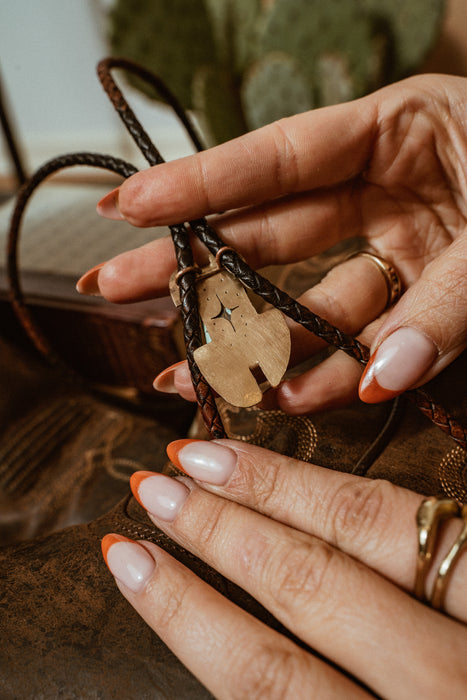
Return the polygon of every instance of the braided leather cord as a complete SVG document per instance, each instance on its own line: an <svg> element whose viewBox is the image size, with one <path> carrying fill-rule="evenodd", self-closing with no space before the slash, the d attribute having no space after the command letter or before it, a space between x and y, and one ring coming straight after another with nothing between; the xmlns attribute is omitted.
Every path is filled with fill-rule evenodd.
<svg viewBox="0 0 467 700"><path fill-rule="evenodd" d="M12 306L22 326L38 351L47 359L50 364L62 370L64 376L72 376L75 381L82 379L73 370L64 363L62 359L55 351L35 321L25 302L24 295L20 281L18 266L18 249L22 219L28 202L38 187L50 176L61 170L75 166L89 166L108 170L121 175L126 178L138 171L135 167L121 159L112 156L85 152L67 154L53 159L47 162L35 172L31 178L20 188L11 220L7 242L7 271L10 295Z"/></svg>
<svg viewBox="0 0 467 700"><path fill-rule="evenodd" d="M414 390L410 390L404 393L419 409L425 416L444 432L448 435L459 445L467 451L467 430L457 422L440 404L436 403L430 395L423 388L419 388Z"/></svg>
<svg viewBox="0 0 467 700"><path fill-rule="evenodd" d="M331 345L345 352L362 364L366 364L370 356L369 348L304 307L255 271L234 251L228 247L220 256L220 263L246 286L266 301ZM33 191L46 177L59 169L73 165L89 165L106 168L127 177L135 173L136 168L122 160L98 154L83 153L59 157L44 165L21 190L13 217L8 246L8 269L15 311L39 350L57 364L59 360L46 339L35 325L25 305L18 279L16 253L20 222L26 204ZM137 64L121 58L107 58L98 64L98 74L105 91L129 132L150 165L164 163L163 159L126 101L111 75L111 69L119 68L133 73L153 86L174 109L198 150L202 149L201 141L182 107L159 78ZM225 431L215 403L213 392L194 361L193 351L203 343L196 290L196 272L188 270L179 279L182 314L187 357L198 402L208 433L214 438L226 437ZM467 431L460 425L424 391L416 389L405 393L423 413L462 447L467 450ZM170 226L179 272L191 267L194 263L187 227L182 223ZM214 256L226 245L203 217L189 223L192 230Z"/></svg>
<svg viewBox="0 0 467 700"><path fill-rule="evenodd" d="M162 82L150 72L125 59L115 58L106 58L98 64L97 73L106 93L130 134L150 165L156 165L165 161L121 93L111 74L112 69L119 68L133 73L153 86L168 101L183 124L196 148L202 150L201 141L182 107ZM202 336L196 288L196 274L189 270L181 277L179 286L186 352L197 400L208 432L214 438L227 437L218 411L213 393L210 386L202 374L194 359L194 351L204 343ZM193 266L194 262L188 231L184 223L169 226L175 249L178 270L182 271Z"/></svg>

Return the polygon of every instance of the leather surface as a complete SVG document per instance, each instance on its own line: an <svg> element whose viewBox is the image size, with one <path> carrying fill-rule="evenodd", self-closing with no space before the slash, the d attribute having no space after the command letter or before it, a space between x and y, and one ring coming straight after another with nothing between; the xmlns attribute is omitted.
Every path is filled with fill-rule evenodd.
<svg viewBox="0 0 467 700"><path fill-rule="evenodd" d="M2 389L0 400L0 546L36 537L73 524L87 522L105 513L128 493L128 483L132 472L142 469L158 470L166 459L165 448L168 442L184 435L191 420L192 408L184 402L161 398L152 401L145 416L134 406L124 406L115 401L99 399L83 389L67 383L60 373L47 367L34 356L0 338L0 385Z"/></svg>
<svg viewBox="0 0 467 700"><path fill-rule="evenodd" d="M207 698L211 696L145 624L120 594L103 561L100 549L100 540L106 532L114 531L133 538L149 539L162 546L223 593L263 620L280 630L280 625L251 598L172 542L149 522L140 506L131 498L123 501L107 515L89 524L69 528L48 536L0 550L0 609L2 636L8 642L0 644L0 697L4 700L16 698L123 698L127 700L191 698Z"/></svg>

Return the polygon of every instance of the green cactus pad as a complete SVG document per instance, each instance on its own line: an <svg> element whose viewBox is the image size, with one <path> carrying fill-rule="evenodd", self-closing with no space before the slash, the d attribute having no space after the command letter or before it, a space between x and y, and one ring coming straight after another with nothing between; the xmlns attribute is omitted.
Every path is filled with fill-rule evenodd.
<svg viewBox="0 0 467 700"><path fill-rule="evenodd" d="M205 139L209 145L223 142L240 135L247 131L240 103L238 90L230 73L221 68L207 66L200 69L195 73L192 86L192 104L199 116Z"/></svg>
<svg viewBox="0 0 467 700"><path fill-rule="evenodd" d="M218 56L221 63L226 64L230 61L230 38L228 34L228 27L230 8L233 0L204 0L212 28L212 32L216 47Z"/></svg>
<svg viewBox="0 0 467 700"><path fill-rule="evenodd" d="M113 53L140 63L157 74L163 79L186 108L191 108L191 89L193 74L198 67L211 64L216 60L215 49L210 20L203 0L117 0L111 12L111 28L110 45ZM141 84L139 87L147 92L147 88Z"/></svg>
<svg viewBox="0 0 467 700"><path fill-rule="evenodd" d="M260 10L259 0L205 0L206 6L212 22L214 36L220 61L234 73L239 75L248 63L254 39L255 23Z"/></svg>
<svg viewBox="0 0 467 700"><path fill-rule="evenodd" d="M255 41L256 25L260 11L261 0L231 0L232 8L230 30L234 38L234 68L237 74L241 74L251 61L254 55L254 47Z"/></svg>
<svg viewBox="0 0 467 700"><path fill-rule="evenodd" d="M288 55L281 52L273 52L263 57L251 66L244 78L241 90L241 94L243 107L249 129L254 129L281 118L312 109L313 105L313 98L311 86L308 79L302 72L299 65Z"/></svg>
<svg viewBox="0 0 467 700"><path fill-rule="evenodd" d="M445 0L356 0L362 10L376 21L382 30L392 40L392 52L393 56L388 77L389 80L397 80L408 75L419 68L421 64L434 44L440 30L445 4Z"/></svg>
<svg viewBox="0 0 467 700"><path fill-rule="evenodd" d="M375 70L371 63L371 58L373 54L374 24L372 20L360 12L355 0L281 0L275 0L271 9L264 11L260 21L257 49L258 56L273 51L283 51L295 59L314 85L318 86L317 64L319 57L323 54L338 52L347 55L354 93L352 97L360 96L373 88L372 82ZM317 104L321 103L318 89L316 96Z"/></svg>

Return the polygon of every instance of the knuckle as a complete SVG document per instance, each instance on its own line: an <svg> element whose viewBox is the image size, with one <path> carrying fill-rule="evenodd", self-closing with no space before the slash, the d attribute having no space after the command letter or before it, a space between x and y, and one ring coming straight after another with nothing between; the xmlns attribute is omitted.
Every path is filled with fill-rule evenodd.
<svg viewBox="0 0 467 700"><path fill-rule="evenodd" d="M319 312L323 317L338 321L344 331L351 331L352 325L348 305L347 307L348 295L342 296L342 287L339 287L339 279L337 270L333 267L327 274L320 283L315 286L310 292L309 302L312 306L319 308Z"/></svg>
<svg viewBox="0 0 467 700"><path fill-rule="evenodd" d="M204 513L204 518L196 520L197 528L196 536L200 549L205 552L215 550L220 537L224 530L223 526L225 518L225 509L227 507L222 501L214 503L209 512Z"/></svg>
<svg viewBox="0 0 467 700"><path fill-rule="evenodd" d="M387 531L393 512L393 505L396 492L396 487L388 481L375 479L376 480L359 480L357 481L345 481L334 494L332 506L330 511L333 542L336 546L346 551L349 541L361 551L374 549L379 546L383 533Z"/></svg>
<svg viewBox="0 0 467 700"><path fill-rule="evenodd" d="M290 118L283 118L273 123L272 127L274 130L274 140L276 147L275 176L281 192L294 192L297 188L299 180L298 160L296 150L289 133L289 128Z"/></svg>
<svg viewBox="0 0 467 700"><path fill-rule="evenodd" d="M149 214L147 205L148 189L144 179L142 175L138 173L124 182L120 188L118 203L120 211L128 221L133 222L137 225L142 226L149 223Z"/></svg>
<svg viewBox="0 0 467 700"><path fill-rule="evenodd" d="M297 469L292 470L285 468L288 462L279 455L275 455L273 459L268 459L267 468L256 456L245 453L241 453L238 465L229 484L229 492L238 497L247 498L250 505L266 515L273 515L276 519L280 518L285 509L289 510L294 504L295 497L300 497L303 493L302 488L303 484L297 483L297 479L289 479L288 475L292 473L296 477Z"/></svg>
<svg viewBox="0 0 467 700"><path fill-rule="evenodd" d="M157 605L151 605L151 612L152 622L155 628L159 631L178 628L183 629L186 623L186 619L190 612L189 593L190 585L186 582L180 583L169 583L162 587L158 585L155 594L150 586L145 594L149 596L151 601L155 598L157 601Z"/></svg>
<svg viewBox="0 0 467 700"><path fill-rule="evenodd" d="M234 700L284 700L291 697L291 691L292 681L296 686L296 674L302 670L298 668L301 664L298 653L291 648L280 648L279 645L264 644L256 648L253 655L243 654L243 662L236 677L240 680L234 691Z"/></svg>
<svg viewBox="0 0 467 700"><path fill-rule="evenodd" d="M192 161L194 173L193 172L197 187L197 195L199 203L201 203L204 211L209 212L213 209L210 196L211 186L210 169L204 159L198 154L194 156Z"/></svg>
<svg viewBox="0 0 467 700"><path fill-rule="evenodd" d="M290 619L301 615L304 608L318 605L329 589L328 585L334 576L337 551L320 540L315 539L310 542L305 542L293 545L286 543L279 554L274 553L274 559L269 566L265 566L263 571L264 587L268 586L276 606Z"/></svg>

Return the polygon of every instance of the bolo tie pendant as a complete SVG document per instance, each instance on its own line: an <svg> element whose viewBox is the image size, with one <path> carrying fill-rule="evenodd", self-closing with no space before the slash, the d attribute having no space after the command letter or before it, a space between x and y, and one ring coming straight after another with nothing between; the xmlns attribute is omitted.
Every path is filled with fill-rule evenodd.
<svg viewBox="0 0 467 700"><path fill-rule="evenodd" d="M281 312L273 307L259 314L251 302L242 283L210 256L208 265L198 271L195 284L205 343L194 351L194 359L205 378L215 392L231 405L238 407L251 407L261 401L262 392L257 378L262 374L271 387L276 387L281 382L289 363L291 342L289 329ZM176 306L180 306L179 290L174 272L170 285L172 298Z"/></svg>

